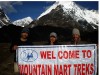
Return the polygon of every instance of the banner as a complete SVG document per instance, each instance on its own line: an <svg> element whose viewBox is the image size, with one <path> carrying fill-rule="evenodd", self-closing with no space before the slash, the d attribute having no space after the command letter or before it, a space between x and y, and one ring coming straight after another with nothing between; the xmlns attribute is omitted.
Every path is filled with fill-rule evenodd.
<svg viewBox="0 0 100 75"><path fill-rule="evenodd" d="M52 45L36 46L19 46L17 51L17 55L16 58L17 56L18 65L20 73L20 75L22 74L29 75L96 75L97 65L97 60L96 45L92 44L87 44L89 45L85 44L87 45Z"/></svg>

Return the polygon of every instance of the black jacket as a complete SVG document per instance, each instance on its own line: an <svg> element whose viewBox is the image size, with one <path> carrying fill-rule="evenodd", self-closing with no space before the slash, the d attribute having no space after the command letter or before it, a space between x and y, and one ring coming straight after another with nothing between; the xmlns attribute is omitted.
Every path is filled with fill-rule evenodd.
<svg viewBox="0 0 100 75"><path fill-rule="evenodd" d="M29 45L33 45L31 41L28 40L24 42L19 39L17 40L12 42L12 43L10 47L10 51L14 53L14 62L16 62L16 50L11 49L15 46L13 45L22 46Z"/></svg>

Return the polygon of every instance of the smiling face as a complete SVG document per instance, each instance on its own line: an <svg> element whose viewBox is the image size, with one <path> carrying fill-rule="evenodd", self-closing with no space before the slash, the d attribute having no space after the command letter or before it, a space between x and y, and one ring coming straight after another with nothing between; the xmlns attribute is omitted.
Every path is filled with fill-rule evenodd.
<svg viewBox="0 0 100 75"><path fill-rule="evenodd" d="M79 41L80 36L77 34L73 34L73 37L74 41Z"/></svg>
<svg viewBox="0 0 100 75"><path fill-rule="evenodd" d="M56 41L56 37L54 36L50 36L50 42L54 43Z"/></svg>

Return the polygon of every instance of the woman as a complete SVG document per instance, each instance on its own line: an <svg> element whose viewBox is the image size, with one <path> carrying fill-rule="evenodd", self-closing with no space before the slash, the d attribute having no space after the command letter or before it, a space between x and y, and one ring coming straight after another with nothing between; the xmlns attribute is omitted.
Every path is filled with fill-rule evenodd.
<svg viewBox="0 0 100 75"><path fill-rule="evenodd" d="M50 35L49 42L45 44L48 45L60 45L57 40L57 34L55 32L51 32Z"/></svg>

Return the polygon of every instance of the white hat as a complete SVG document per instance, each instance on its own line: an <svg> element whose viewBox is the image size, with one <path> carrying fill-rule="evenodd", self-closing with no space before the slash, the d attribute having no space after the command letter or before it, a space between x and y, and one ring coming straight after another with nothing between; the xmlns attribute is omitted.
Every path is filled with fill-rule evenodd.
<svg viewBox="0 0 100 75"><path fill-rule="evenodd" d="M74 28L72 32L72 34L76 34L80 35L80 33L79 29L75 28Z"/></svg>
<svg viewBox="0 0 100 75"><path fill-rule="evenodd" d="M51 32L53 33L50 33L50 37L53 36L56 38L57 38L57 34L55 32Z"/></svg>

